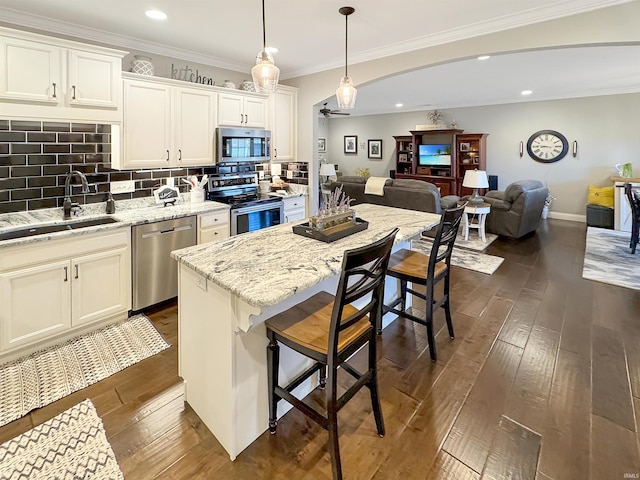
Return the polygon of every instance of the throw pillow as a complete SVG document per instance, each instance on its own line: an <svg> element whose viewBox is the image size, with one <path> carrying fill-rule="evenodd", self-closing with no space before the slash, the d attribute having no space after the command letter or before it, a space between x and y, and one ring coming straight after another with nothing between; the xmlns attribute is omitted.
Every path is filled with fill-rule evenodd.
<svg viewBox="0 0 640 480"><path fill-rule="evenodd" d="M598 187L593 185L589 185L588 190L588 204L592 204L601 205L610 208L614 207L614 186Z"/></svg>

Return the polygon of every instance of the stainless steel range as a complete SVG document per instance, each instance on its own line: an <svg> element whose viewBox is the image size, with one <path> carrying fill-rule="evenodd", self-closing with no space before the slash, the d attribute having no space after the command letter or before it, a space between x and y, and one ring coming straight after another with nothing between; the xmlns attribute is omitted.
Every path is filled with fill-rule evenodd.
<svg viewBox="0 0 640 480"><path fill-rule="evenodd" d="M284 205L281 198L273 195L258 193L258 175L253 164L247 163L235 163L218 165L217 174L209 174L208 185L208 199L231 205L231 235L246 233L282 223L284 215Z"/></svg>

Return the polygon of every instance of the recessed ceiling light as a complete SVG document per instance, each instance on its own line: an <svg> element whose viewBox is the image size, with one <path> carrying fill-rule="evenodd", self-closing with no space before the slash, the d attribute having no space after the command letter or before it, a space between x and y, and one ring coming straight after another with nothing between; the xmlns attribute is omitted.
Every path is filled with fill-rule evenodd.
<svg viewBox="0 0 640 480"><path fill-rule="evenodd" d="M145 10L145 15L150 18L156 20L166 20L167 18L167 14L161 11L157 10L147 10L146 12Z"/></svg>
<svg viewBox="0 0 640 480"><path fill-rule="evenodd" d="M403 103L397 103L394 105L398 108L403 107Z"/></svg>
<svg viewBox="0 0 640 480"><path fill-rule="evenodd" d="M525 96L530 95L534 92L531 90L523 90L522 92L521 90L521 95Z"/></svg>
<svg viewBox="0 0 640 480"><path fill-rule="evenodd" d="M483 56L478 56L477 59L480 60L486 60L490 58L490 56L488 55L481 55Z"/></svg>

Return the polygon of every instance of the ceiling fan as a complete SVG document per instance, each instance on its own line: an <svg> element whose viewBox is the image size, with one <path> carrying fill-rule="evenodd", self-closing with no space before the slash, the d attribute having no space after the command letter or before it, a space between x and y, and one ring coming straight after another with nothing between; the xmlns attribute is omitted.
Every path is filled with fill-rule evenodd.
<svg viewBox="0 0 640 480"><path fill-rule="evenodd" d="M324 102L324 108L320 109L320 114L322 114L325 118L330 116L333 115L343 115L347 116L351 114L349 113L345 113L338 110L332 110L326 107L328 102Z"/></svg>

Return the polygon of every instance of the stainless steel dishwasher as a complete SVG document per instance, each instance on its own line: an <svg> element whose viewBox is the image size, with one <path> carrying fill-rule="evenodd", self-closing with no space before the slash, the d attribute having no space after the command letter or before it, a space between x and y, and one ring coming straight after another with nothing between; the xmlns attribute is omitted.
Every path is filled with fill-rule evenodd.
<svg viewBox="0 0 640 480"><path fill-rule="evenodd" d="M196 244L196 216L191 216L182 218L157 222L132 227L132 251L133 277L132 310L136 311L174 297L178 295L178 284L177 263L170 255L171 251Z"/></svg>

